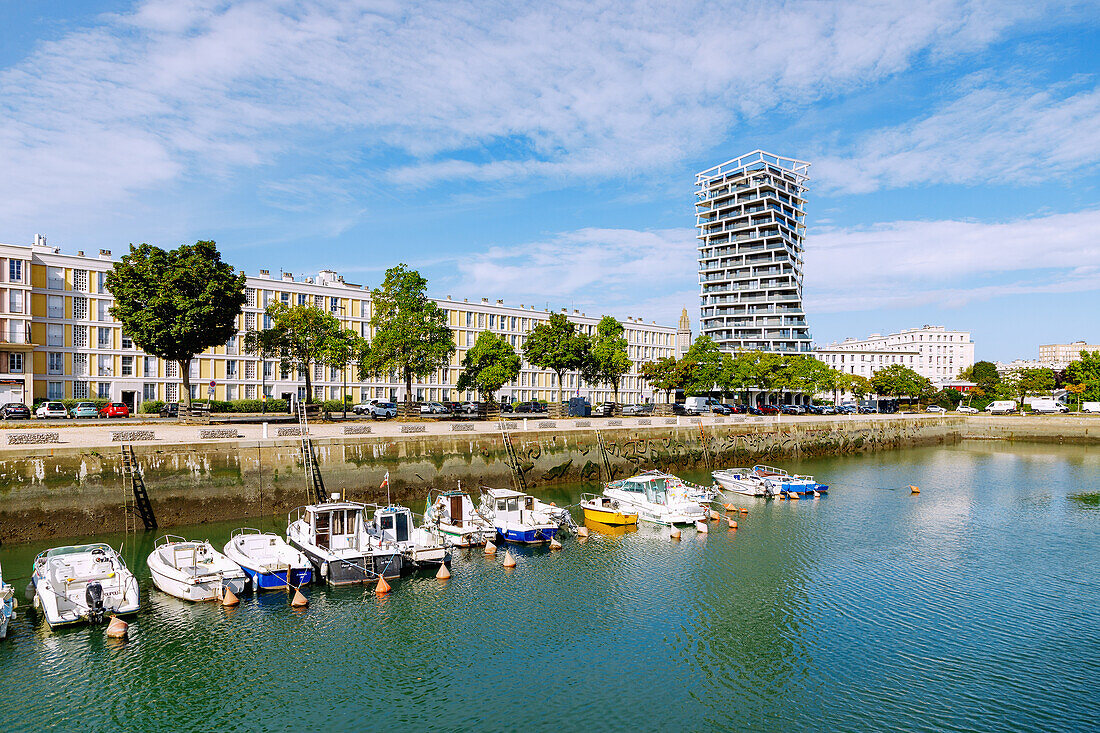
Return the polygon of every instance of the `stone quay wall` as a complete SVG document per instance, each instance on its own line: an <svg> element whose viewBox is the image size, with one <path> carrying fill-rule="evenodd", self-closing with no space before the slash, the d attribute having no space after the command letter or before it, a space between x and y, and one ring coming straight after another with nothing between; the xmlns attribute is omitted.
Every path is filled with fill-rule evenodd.
<svg viewBox="0 0 1100 733"><path fill-rule="evenodd" d="M599 430L614 479L652 468L670 470L701 469L778 460L798 455L830 455L956 442L966 419L950 416L943 418L850 419L785 422L612 427ZM238 518L278 516L313 500L303 469L300 438L275 438L132 445L160 527ZM29 446L0 453L0 542L18 542L49 537L74 537L124 529L123 501L130 485L123 478L120 447L108 444L100 446ZM388 471L392 498L421 512L428 490L463 487L511 485L512 472L500 432L447 434L346 435L313 439L316 458L327 490L357 501L382 501L386 494L377 488ZM595 428L573 428L509 432L527 485L531 488L562 482L600 482L608 479Z"/></svg>

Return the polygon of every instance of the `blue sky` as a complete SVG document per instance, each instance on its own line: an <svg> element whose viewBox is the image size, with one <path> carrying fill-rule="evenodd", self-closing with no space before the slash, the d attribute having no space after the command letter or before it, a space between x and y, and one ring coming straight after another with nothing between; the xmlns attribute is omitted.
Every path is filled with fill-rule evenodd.
<svg viewBox="0 0 1100 733"><path fill-rule="evenodd" d="M249 272L339 270L351 281L376 286L386 268L402 260L426 274L433 294L570 308L675 323L682 306L697 321L693 192L694 173L757 148L811 162L804 299L817 343L931 323L972 330L979 358L1036 357L1038 343L1100 339L1095 315L1100 299L1100 8L1093 2L638 2L311 2L197 0L0 2L0 242L29 243L37 232L64 249L124 251L128 242L176 243L215 238L228 261Z"/></svg>

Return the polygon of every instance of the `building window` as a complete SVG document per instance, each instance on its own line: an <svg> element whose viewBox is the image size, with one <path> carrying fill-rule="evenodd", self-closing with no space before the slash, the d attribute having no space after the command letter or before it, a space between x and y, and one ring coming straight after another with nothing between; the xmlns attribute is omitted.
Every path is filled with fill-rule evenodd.
<svg viewBox="0 0 1100 733"><path fill-rule="evenodd" d="M96 273L97 275L97 292L102 293L106 292L105 283L106 272L101 271Z"/></svg>
<svg viewBox="0 0 1100 733"><path fill-rule="evenodd" d="M245 361L245 379L256 379L256 361Z"/></svg>
<svg viewBox="0 0 1100 733"><path fill-rule="evenodd" d="M272 321L270 316L265 313L263 317L263 329L266 330L270 329L272 326Z"/></svg>
<svg viewBox="0 0 1100 733"><path fill-rule="evenodd" d="M290 294L285 292L280 293L280 299L283 304L289 306L290 302Z"/></svg>
<svg viewBox="0 0 1100 733"><path fill-rule="evenodd" d="M64 297L57 295L47 296L47 316L50 318L55 318L59 319L64 317Z"/></svg>
<svg viewBox="0 0 1100 733"><path fill-rule="evenodd" d="M9 282L23 282L23 260L11 259L9 262Z"/></svg>
<svg viewBox="0 0 1100 733"><path fill-rule="evenodd" d="M63 354L59 352L47 352L47 373L53 375L58 375L63 374Z"/></svg>
<svg viewBox="0 0 1100 733"><path fill-rule="evenodd" d="M54 400L59 400L63 398L63 382L57 381L49 381L47 384L47 399Z"/></svg>
<svg viewBox="0 0 1100 733"><path fill-rule="evenodd" d="M228 379L237 378L237 360L226 360L226 378Z"/></svg>
<svg viewBox="0 0 1100 733"><path fill-rule="evenodd" d="M143 383L143 400L156 400L156 383Z"/></svg>
<svg viewBox="0 0 1100 733"><path fill-rule="evenodd" d="M73 274L73 281L74 279L73 290L81 292L87 292L88 288L88 271L84 269L74 269Z"/></svg>
<svg viewBox="0 0 1100 733"><path fill-rule="evenodd" d="M112 357L109 355L98 355L97 360L97 376L111 376L113 370L112 365Z"/></svg>
<svg viewBox="0 0 1100 733"><path fill-rule="evenodd" d="M133 356L122 356L121 363L121 376L134 376L134 366L133 362L134 358Z"/></svg>
<svg viewBox="0 0 1100 733"><path fill-rule="evenodd" d="M256 307L256 290L253 288L246 288L245 292L246 294L246 302L247 306L252 307Z"/></svg>
<svg viewBox="0 0 1100 733"><path fill-rule="evenodd" d="M8 358L8 369L9 373L19 374L23 372L23 353L9 353Z"/></svg>
<svg viewBox="0 0 1100 733"><path fill-rule="evenodd" d="M335 314L335 313L339 313L340 309L339 302L339 298L333 296L330 300L330 311Z"/></svg>
<svg viewBox="0 0 1100 733"><path fill-rule="evenodd" d="M256 313L245 313L245 328L247 331L251 331L255 330L256 318Z"/></svg>
<svg viewBox="0 0 1100 733"><path fill-rule="evenodd" d="M128 336L124 331L121 335L121 349L133 349L133 343L132 338Z"/></svg>
<svg viewBox="0 0 1100 733"><path fill-rule="evenodd" d="M64 346L64 326L61 324L47 324L47 346Z"/></svg>
<svg viewBox="0 0 1100 733"><path fill-rule="evenodd" d="M16 314L20 314L24 313L24 299L22 290L14 289L9 289L9 313Z"/></svg>
<svg viewBox="0 0 1100 733"><path fill-rule="evenodd" d="M174 383L166 384L166 401L171 402L178 401L178 385Z"/></svg>
<svg viewBox="0 0 1100 733"><path fill-rule="evenodd" d="M265 361L263 364L263 378L266 380L270 380L274 378L274 369L275 365L274 362L269 362Z"/></svg>
<svg viewBox="0 0 1100 733"><path fill-rule="evenodd" d="M73 381L73 399L88 399L88 381Z"/></svg>
<svg viewBox="0 0 1100 733"><path fill-rule="evenodd" d="M112 338L112 329L108 327L98 327L98 338L97 342L99 348L112 348L113 339Z"/></svg>
<svg viewBox="0 0 1100 733"><path fill-rule="evenodd" d="M257 394L256 385L245 385L245 399L256 399Z"/></svg>
<svg viewBox="0 0 1100 733"><path fill-rule="evenodd" d="M226 388L226 401L233 401L237 399L237 386L232 384L227 384L225 390Z"/></svg>
<svg viewBox="0 0 1100 733"><path fill-rule="evenodd" d="M179 366L178 362L174 361L166 361L166 377L175 378L179 377Z"/></svg>
<svg viewBox="0 0 1100 733"><path fill-rule="evenodd" d="M316 295L313 299L313 304L315 308L323 310L324 306L324 300L325 302L324 296Z"/></svg>
<svg viewBox="0 0 1100 733"><path fill-rule="evenodd" d="M297 293L297 304L300 306L305 306L307 303L307 295L303 293Z"/></svg>
<svg viewBox="0 0 1100 733"><path fill-rule="evenodd" d="M73 326L73 343L74 347L83 348L87 347L88 343L88 326Z"/></svg>
<svg viewBox="0 0 1100 733"><path fill-rule="evenodd" d="M47 267L47 289L54 290L64 290L64 268L58 267Z"/></svg>
<svg viewBox="0 0 1100 733"><path fill-rule="evenodd" d="M97 385L97 397L100 399L110 399L110 383L104 382L98 382Z"/></svg>
<svg viewBox="0 0 1100 733"><path fill-rule="evenodd" d="M229 340L226 344L226 355L237 355L237 336L235 335L229 339Z"/></svg>
<svg viewBox="0 0 1100 733"><path fill-rule="evenodd" d="M97 320L102 321L108 321L111 319L109 311L110 303L111 302L101 299L97 301Z"/></svg>

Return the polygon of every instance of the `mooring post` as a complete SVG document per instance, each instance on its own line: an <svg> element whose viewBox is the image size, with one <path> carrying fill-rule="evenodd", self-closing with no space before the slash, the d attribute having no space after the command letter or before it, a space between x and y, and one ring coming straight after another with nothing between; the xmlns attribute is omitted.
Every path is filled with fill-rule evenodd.
<svg viewBox="0 0 1100 733"><path fill-rule="evenodd" d="M264 421L262 424L262 439L268 439L269 435L268 433L269 423Z"/></svg>

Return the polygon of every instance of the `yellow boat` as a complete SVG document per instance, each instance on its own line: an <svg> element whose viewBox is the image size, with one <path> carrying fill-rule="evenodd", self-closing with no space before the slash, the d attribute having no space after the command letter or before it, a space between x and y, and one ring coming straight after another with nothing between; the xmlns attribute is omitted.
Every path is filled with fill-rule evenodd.
<svg viewBox="0 0 1100 733"><path fill-rule="evenodd" d="M612 526L620 526L637 525L639 516L635 513L626 513L621 510L617 501L607 497L590 494L583 494L581 504L584 514L585 520Z"/></svg>

